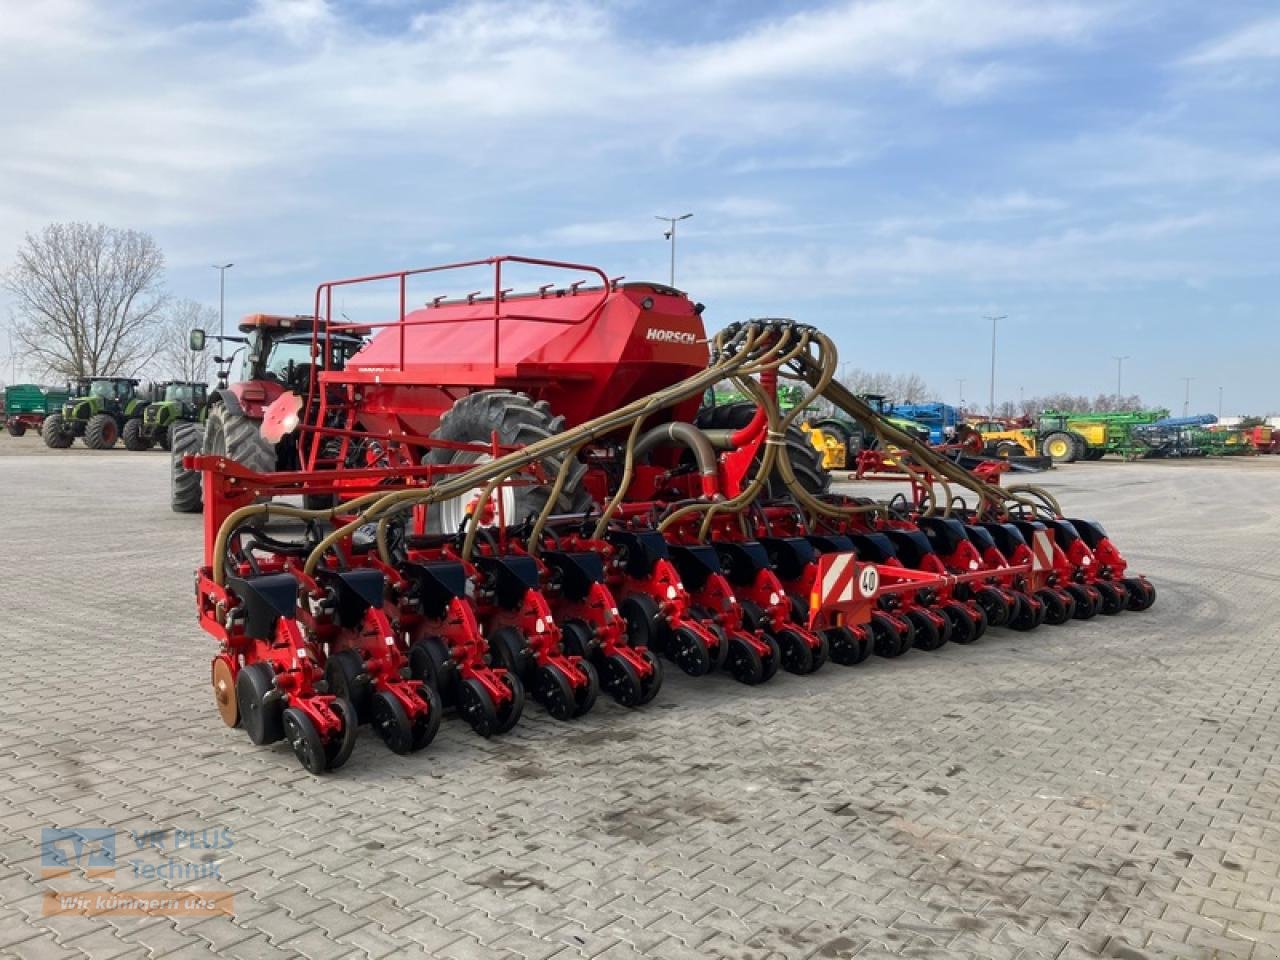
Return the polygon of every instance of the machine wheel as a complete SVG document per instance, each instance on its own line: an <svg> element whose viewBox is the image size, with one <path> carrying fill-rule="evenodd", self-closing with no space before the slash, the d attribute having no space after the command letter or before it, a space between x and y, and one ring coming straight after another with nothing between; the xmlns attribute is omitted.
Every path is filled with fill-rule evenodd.
<svg viewBox="0 0 1280 960"><path fill-rule="evenodd" d="M504 390L484 390L472 393L457 401L441 418L432 438L458 442L489 443L494 432L500 444L515 446L525 446L559 433L564 429L564 417L553 415L546 401L535 402L525 394ZM539 461L549 483L506 487L500 491L505 519L508 524L516 524L536 515L545 507L552 483L560 470L564 454L553 454ZM571 469L554 509L557 514L584 514L594 507L592 497L581 482L588 469L585 463L577 463ZM436 533L455 533L466 518L468 508L482 490L476 490L439 504L429 512L428 531ZM491 458L486 454L432 447L423 459L424 464L464 464L484 462Z"/></svg>
<svg viewBox="0 0 1280 960"><path fill-rule="evenodd" d="M583 620L577 619L570 619L561 624L561 645L565 653L571 656L588 657L595 642L595 634L593 628Z"/></svg>
<svg viewBox="0 0 1280 960"><path fill-rule="evenodd" d="M144 451L150 449L154 439L144 434L142 419L134 418L126 421L121 436L126 448L131 451Z"/></svg>
<svg viewBox="0 0 1280 960"><path fill-rule="evenodd" d="M901 656L914 644L914 628L910 629L910 640L892 619L879 612L871 613L870 625L872 636L872 647L877 656L889 658Z"/></svg>
<svg viewBox="0 0 1280 960"><path fill-rule="evenodd" d="M168 452L171 448L172 425L158 428L155 434L155 442L164 450ZM330 769L334 769L331 764Z"/></svg>
<svg viewBox="0 0 1280 960"><path fill-rule="evenodd" d="M372 715L372 703L373 687L362 657L359 651L348 649L334 652L329 658L325 666L325 676L328 692L332 695L346 699L355 707L358 723L368 722Z"/></svg>
<svg viewBox="0 0 1280 960"><path fill-rule="evenodd" d="M574 692L575 706L573 716L578 717L585 715L593 708L598 698L600 687L600 682L598 674L591 662L587 660L580 660L577 665L587 677L587 681L585 685L575 687Z"/></svg>
<svg viewBox="0 0 1280 960"><path fill-rule="evenodd" d="M438 732L442 718L443 708L440 696L433 688L426 684L420 684L418 688L419 696L427 703L427 713L412 723L412 737L411 750L415 752L425 748L434 738Z"/></svg>
<svg viewBox="0 0 1280 960"><path fill-rule="evenodd" d="M1043 622L1044 616L1044 605L1035 606L1029 598L1020 593L1015 595L1015 605L1007 623L1011 629L1021 632L1033 630Z"/></svg>
<svg viewBox="0 0 1280 960"><path fill-rule="evenodd" d="M687 625L682 625L673 631L666 655L686 674L694 677L706 675L712 668L713 664L712 655L703 637L695 630Z"/></svg>
<svg viewBox="0 0 1280 960"><path fill-rule="evenodd" d="M1041 441L1040 448L1042 455L1048 457L1055 463L1068 463L1075 462L1079 455L1078 447L1074 437L1070 433L1063 431L1055 431L1045 436Z"/></svg>
<svg viewBox="0 0 1280 960"><path fill-rule="evenodd" d="M490 654L494 665L501 667L524 678L533 669L533 658L527 639L521 631L514 627L506 626L492 631L489 637Z"/></svg>
<svg viewBox="0 0 1280 960"><path fill-rule="evenodd" d="M253 471L260 473L269 473L275 470L277 461L275 448L261 435L257 421L230 412L224 404L219 403L210 409L205 426L203 449L206 454L224 456Z"/></svg>
<svg viewBox="0 0 1280 960"><path fill-rule="evenodd" d="M1127 578L1123 582L1129 594L1128 603L1128 610L1139 612L1150 608L1154 604L1156 597L1156 590L1148 581L1137 578Z"/></svg>
<svg viewBox="0 0 1280 960"><path fill-rule="evenodd" d="M567 721L577 715L577 696L572 684L567 676L553 664L548 664L538 668L535 677L534 697L556 720Z"/></svg>
<svg viewBox="0 0 1280 960"><path fill-rule="evenodd" d="M986 586L976 591L973 597L985 613L989 625L996 627L1003 626L1008 622L1012 609L1009 595L993 586Z"/></svg>
<svg viewBox="0 0 1280 960"><path fill-rule="evenodd" d="M952 627L950 640L954 643L965 645L972 643L979 639L985 627L985 623L981 622L964 604L952 603L943 607L943 612L948 618Z"/></svg>
<svg viewBox="0 0 1280 960"><path fill-rule="evenodd" d="M871 651L870 643L847 627L841 626L825 629L824 634L827 639L831 661L844 666L851 666L865 661Z"/></svg>
<svg viewBox="0 0 1280 960"><path fill-rule="evenodd" d="M16 420L11 420L6 425L6 429L9 434L15 438L20 438L26 433L26 425L20 421Z"/></svg>
<svg viewBox="0 0 1280 960"><path fill-rule="evenodd" d="M1040 601L1044 608L1043 622L1054 626L1066 623L1073 615L1074 611L1068 599L1055 590L1045 588L1037 591L1035 595Z"/></svg>
<svg viewBox="0 0 1280 960"><path fill-rule="evenodd" d="M327 757L325 747L315 726L308 715L299 708L290 707L283 710L282 725L284 736L299 761L308 772L318 775L324 773L327 768Z"/></svg>
<svg viewBox="0 0 1280 960"><path fill-rule="evenodd" d="M102 413L92 416L86 425L83 439L85 446L91 449L104 450L113 448L119 437L119 428L114 418L108 414Z"/></svg>
<svg viewBox="0 0 1280 960"><path fill-rule="evenodd" d="M437 637L430 637L414 642L409 651L409 661L411 677L433 688L439 695L443 703L452 705L457 702L457 669L443 640Z"/></svg>
<svg viewBox="0 0 1280 960"><path fill-rule="evenodd" d="M341 733L325 746L326 768L331 771L339 769L347 762L354 747L357 737L358 721L355 709L349 701L339 697L332 700L330 706L342 721Z"/></svg>
<svg viewBox="0 0 1280 960"><path fill-rule="evenodd" d="M627 640L632 647L645 647L662 653L664 635L667 631L658 602L648 595L638 593L629 596L620 603L619 608L627 627Z"/></svg>
<svg viewBox="0 0 1280 960"><path fill-rule="evenodd" d="M412 723L401 701L388 690L380 690L372 696L370 706L370 717L372 725L389 749L398 754L403 755L410 753L413 749L415 731Z"/></svg>
<svg viewBox="0 0 1280 960"><path fill-rule="evenodd" d="M913 625L915 634L913 646L922 650L931 651L939 649L947 642L948 638L931 617L927 616L923 611L913 610L906 614L906 619Z"/></svg>
<svg viewBox="0 0 1280 960"><path fill-rule="evenodd" d="M779 647L781 658L781 667L788 672L799 675L806 675L816 671L814 652L803 635L787 627L784 627L772 635Z"/></svg>
<svg viewBox="0 0 1280 960"><path fill-rule="evenodd" d="M822 455L812 444L803 430L794 424L786 431L785 448L797 480L807 492L816 495L827 493L832 479L822 464ZM700 409L695 421L696 426L711 429L742 429L753 419L757 408L752 402L738 402ZM789 495L779 470L776 466L765 484L763 495L769 499L785 498Z"/></svg>
<svg viewBox="0 0 1280 960"><path fill-rule="evenodd" d="M998 457L1006 459L1025 456L1025 451L1022 446L1013 441L1007 440L1003 440L996 443L993 450L993 454Z"/></svg>
<svg viewBox="0 0 1280 960"><path fill-rule="evenodd" d="M765 634L760 637L770 648L770 653L762 659L762 674L761 683L766 682L774 677L780 669L782 658L782 652L778 642L771 634Z"/></svg>
<svg viewBox="0 0 1280 960"><path fill-rule="evenodd" d="M497 724L493 731L497 734L504 734L513 728L521 716L525 705L525 688L519 677L509 672L502 672L501 680L511 693L511 697L506 706L496 710Z"/></svg>
<svg viewBox="0 0 1280 960"><path fill-rule="evenodd" d="M1093 584L1102 596L1101 613L1106 616L1115 616L1124 610L1127 606L1128 596L1126 589L1120 585L1107 581L1098 581Z"/></svg>
<svg viewBox="0 0 1280 960"><path fill-rule="evenodd" d="M180 513L196 513L202 510L202 477L200 472L186 469L182 463L185 455L198 455L201 451L202 439L198 425L184 422L174 424L171 433L171 510Z"/></svg>
<svg viewBox="0 0 1280 960"><path fill-rule="evenodd" d="M1076 620L1090 620L1100 612L1101 604L1100 594L1094 594L1081 584L1068 584L1064 589L1076 601L1076 608L1073 615Z"/></svg>
<svg viewBox="0 0 1280 960"><path fill-rule="evenodd" d="M735 636L730 638L726 667L735 680L746 685L756 685L764 681L764 662L754 646L741 637Z"/></svg>
<svg viewBox="0 0 1280 960"><path fill-rule="evenodd" d="M460 714L478 735L487 738L498 732L500 721L497 708L484 685L474 678L465 678L460 688L458 709Z"/></svg>
<svg viewBox="0 0 1280 960"><path fill-rule="evenodd" d="M604 689L616 702L625 707L634 707L639 705L642 694L642 681L637 670L625 657L616 654L603 657L600 667L601 682Z"/></svg>
<svg viewBox="0 0 1280 960"><path fill-rule="evenodd" d="M652 651L644 650L642 655L650 665L652 671L649 677L641 679L641 697L638 705L643 705L649 703L655 698L662 687L664 676L661 662Z"/></svg>
<svg viewBox="0 0 1280 960"><path fill-rule="evenodd" d="M265 745L279 741L283 736L280 700L268 697L274 692L274 672L268 663L259 661L245 666L237 674L235 687L241 724L254 744Z"/></svg>

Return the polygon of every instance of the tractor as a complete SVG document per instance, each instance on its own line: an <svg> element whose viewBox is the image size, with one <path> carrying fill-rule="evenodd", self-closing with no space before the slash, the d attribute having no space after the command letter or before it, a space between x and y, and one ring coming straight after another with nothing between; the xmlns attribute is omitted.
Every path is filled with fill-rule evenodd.
<svg viewBox="0 0 1280 960"><path fill-rule="evenodd" d="M482 737L502 735L519 721L527 695L556 720L570 722L590 712L599 693L638 710L658 694L664 660L693 677L723 671L747 688L862 660L977 641L991 624L1022 630L1150 607L1156 596L1093 521L1067 520L1050 493L1033 488L1003 488L963 470L834 381L839 359L829 337L786 318L738 322L708 336L701 305L664 283L624 283L594 267L513 256L320 284L311 316L250 320L249 393L210 412L205 448L174 459L203 493L203 559L197 571L195 605L201 627L218 643L209 676L221 721L262 745L284 740L304 767L317 775L344 765L363 726L399 755L428 746L448 708ZM827 400L885 448L894 448L911 493L882 502L833 491L797 425L803 409ZM493 292L410 305L409 281L483 267ZM363 303L367 283L396 284L400 309L364 325L334 318L335 293ZM518 295L503 283L512 267L567 271L571 276ZM702 409L705 392L728 380L745 400ZM281 365L272 358L305 326L308 352ZM801 385L803 401L783 415L777 401L783 378ZM268 451L255 462L234 455L243 448Z"/></svg>
<svg viewBox="0 0 1280 960"><path fill-rule="evenodd" d="M165 450L170 450L172 430L181 423L204 424L208 389L206 383L187 381L166 381L156 385L153 394L161 398L147 405L141 418L128 421L123 432L123 440L127 449L137 451L149 449L157 443Z"/></svg>
<svg viewBox="0 0 1280 960"><path fill-rule="evenodd" d="M314 372L320 368L339 370L363 342L358 332L312 338L316 325L312 317L257 314L246 317L239 326L240 335L214 337L235 348L214 359L219 364L218 385L205 403L202 421L185 420L174 423L168 437L171 454L171 509L182 514L201 511L201 475L183 467L183 457L201 453L222 455L260 473L300 467L296 438L274 443L264 438L260 430L264 411L285 392L306 397L315 387ZM203 330L193 330L188 344L193 351L205 350L207 337ZM239 380L228 385L231 366L239 355L241 363ZM329 355L312 359L313 340Z"/></svg>
<svg viewBox="0 0 1280 960"><path fill-rule="evenodd" d="M41 431L46 446L56 449L70 448L76 437L80 437L87 448L103 450L113 447L132 421L140 421L150 396L138 389L140 381L132 378L112 377L84 377L77 380L61 412L46 416Z"/></svg>

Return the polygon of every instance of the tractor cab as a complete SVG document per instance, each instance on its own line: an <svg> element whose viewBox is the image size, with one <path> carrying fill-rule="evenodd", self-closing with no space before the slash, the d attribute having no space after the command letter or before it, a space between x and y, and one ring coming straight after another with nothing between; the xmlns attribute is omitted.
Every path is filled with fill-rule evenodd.
<svg viewBox="0 0 1280 960"><path fill-rule="evenodd" d="M162 384L162 398L159 402L180 404L184 412L196 413L205 406L207 399L207 385L202 382L189 382L173 381Z"/></svg>
<svg viewBox="0 0 1280 960"><path fill-rule="evenodd" d="M70 394L72 398L82 398L91 397L99 399L108 404L126 402L136 396L138 379L124 378L81 377L71 387Z"/></svg>

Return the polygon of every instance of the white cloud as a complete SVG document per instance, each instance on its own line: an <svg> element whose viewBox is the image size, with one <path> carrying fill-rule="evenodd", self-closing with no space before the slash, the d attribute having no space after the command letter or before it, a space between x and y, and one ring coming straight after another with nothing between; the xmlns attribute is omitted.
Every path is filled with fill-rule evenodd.
<svg viewBox="0 0 1280 960"><path fill-rule="evenodd" d="M1217 65L1249 60L1272 59L1280 58L1280 17L1274 17L1256 22L1232 32L1209 43L1196 52L1184 59L1184 63L1196 65Z"/></svg>

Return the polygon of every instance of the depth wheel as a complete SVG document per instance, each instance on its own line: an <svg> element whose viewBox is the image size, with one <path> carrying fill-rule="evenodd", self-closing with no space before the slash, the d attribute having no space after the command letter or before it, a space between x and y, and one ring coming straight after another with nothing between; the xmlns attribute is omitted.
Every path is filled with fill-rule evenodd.
<svg viewBox="0 0 1280 960"><path fill-rule="evenodd" d="M588 657L595 644L595 632L591 626L584 621L577 619L570 619L561 624L561 647L568 656Z"/></svg>
<svg viewBox="0 0 1280 960"><path fill-rule="evenodd" d="M662 687L664 676L661 662L652 651L644 650L642 654L651 669L650 675L642 679L641 697L638 705L643 705L649 703L655 698Z"/></svg>
<svg viewBox="0 0 1280 960"><path fill-rule="evenodd" d="M496 734L502 734L511 730L521 717L525 704L525 688L519 677L509 672L503 672L500 678L501 682L507 687L511 695L510 699L500 708L496 708L497 721L493 731Z"/></svg>
<svg viewBox="0 0 1280 960"><path fill-rule="evenodd" d="M844 666L851 666L863 662L870 653L870 644L866 642L848 627L841 626L825 629L824 634L828 642L831 661Z"/></svg>
<svg viewBox="0 0 1280 960"><path fill-rule="evenodd" d="M922 611L914 610L906 613L906 618L915 629L914 647L927 651L937 650L945 644L947 639L939 627L932 618Z"/></svg>
<svg viewBox="0 0 1280 960"><path fill-rule="evenodd" d="M331 708L339 717L342 722L341 732L325 746L326 766L329 771L336 770L343 766L349 758L356 742L358 725L357 713L353 705L348 701L340 697L335 697L330 704Z"/></svg>
<svg viewBox="0 0 1280 960"><path fill-rule="evenodd" d="M604 690L619 704L626 707L635 707L640 704L644 686L638 672L629 660L618 654L613 654L602 657L599 673Z"/></svg>
<svg viewBox="0 0 1280 960"><path fill-rule="evenodd" d="M600 682L597 672L592 664L586 660L580 660L577 664L578 668L586 675L587 680L585 684L574 687L574 718L583 716L590 712L597 701L600 689Z"/></svg>
<svg viewBox="0 0 1280 960"><path fill-rule="evenodd" d="M371 717L373 687L361 655L357 650L347 649L331 653L325 666L325 676L328 692L333 695L347 700L356 708L357 723L367 723Z"/></svg>
<svg viewBox="0 0 1280 960"><path fill-rule="evenodd" d="M522 677L528 676L533 667L534 660L527 638L518 628L508 626L496 629L489 635L489 644L492 660L495 666L500 666Z"/></svg>
<svg viewBox="0 0 1280 960"><path fill-rule="evenodd" d="M773 638L780 648L781 658L781 667L791 674L807 675L815 671L820 664L815 665L815 651L810 646L806 637L797 631L784 627L773 634Z"/></svg>
<svg viewBox="0 0 1280 960"><path fill-rule="evenodd" d="M408 659L412 678L426 684L436 691L444 704L453 705L457 703L458 693L458 677L457 668L444 641L437 637L429 637L416 642L410 647Z"/></svg>
<svg viewBox="0 0 1280 960"><path fill-rule="evenodd" d="M388 748L397 754L404 755L413 751L414 735L414 728L406 711L400 700L387 690L375 692L371 699L370 712L370 722Z"/></svg>
<svg viewBox="0 0 1280 960"><path fill-rule="evenodd" d="M315 726L308 715L299 708L290 707L283 710L282 725L284 736L299 762L309 772L316 775L324 773L327 768L327 759L325 747Z"/></svg>
<svg viewBox="0 0 1280 960"><path fill-rule="evenodd" d="M1007 625L1015 631L1024 632L1032 630L1039 626L1043 620L1044 614L1044 606L1037 601L1033 601L1029 596L1019 593L1014 595L1015 605Z"/></svg>
<svg viewBox="0 0 1280 960"><path fill-rule="evenodd" d="M284 736L281 718L280 700L274 697L274 672L267 662L257 662L244 666L237 675L235 685L236 696L241 723L253 744L264 745L279 741Z"/></svg>
<svg viewBox="0 0 1280 960"><path fill-rule="evenodd" d="M728 657L725 665L734 679L746 685L756 685L764 681L764 666L760 655L754 646L741 637L735 636L729 639Z"/></svg>
<svg viewBox="0 0 1280 960"><path fill-rule="evenodd" d="M690 676L699 677L708 673L714 664L712 655L707 646L705 639L693 627L683 624L672 631L667 653L668 658L685 673Z"/></svg>
<svg viewBox="0 0 1280 960"><path fill-rule="evenodd" d="M418 717L412 725L412 736L411 749L414 753L424 748L432 742L438 732L442 717L443 707L440 695L429 684L421 683L418 687L419 696L425 701L427 708L426 713Z"/></svg>
<svg viewBox="0 0 1280 960"><path fill-rule="evenodd" d="M1116 616L1126 608L1128 599L1127 591L1123 587L1108 581L1098 581L1093 584L1103 597L1100 612L1105 616Z"/></svg>
<svg viewBox="0 0 1280 960"><path fill-rule="evenodd" d="M958 603L952 603L943 607L943 611L950 621L951 627L951 642L963 645L967 645L976 641L981 635L979 628L979 621L967 607Z"/></svg>
<svg viewBox="0 0 1280 960"><path fill-rule="evenodd" d="M982 588L975 593L975 600L984 611L989 625L993 627L1003 626L1007 624L1012 613L1013 603L1011 597L1003 591L993 586L988 586Z"/></svg>
<svg viewBox="0 0 1280 960"><path fill-rule="evenodd" d="M871 615L870 625L872 634L872 648L876 655L887 658L895 658L905 653L914 641L914 630L909 641L894 620L878 612Z"/></svg>
<svg viewBox="0 0 1280 960"><path fill-rule="evenodd" d="M576 692L568 677L552 663L537 668L535 675L534 698L541 703L550 715L557 720L566 721L576 716L577 704Z"/></svg>
<svg viewBox="0 0 1280 960"><path fill-rule="evenodd" d="M473 731L486 739L498 732L499 720L498 711L485 686L473 676L463 680L460 688L458 710L460 714Z"/></svg>
<svg viewBox="0 0 1280 960"><path fill-rule="evenodd" d="M778 672L781 666L782 658L782 652L778 642L771 634L765 634L760 637L770 648L770 652L762 660L762 683L772 679Z"/></svg>
<svg viewBox="0 0 1280 960"><path fill-rule="evenodd" d="M1101 607L1101 595L1093 592L1083 585L1079 584L1069 584L1064 588L1076 602L1076 608L1074 618L1080 620L1089 620L1097 615Z"/></svg>
<svg viewBox="0 0 1280 960"><path fill-rule="evenodd" d="M645 647L664 653L664 641L668 632L658 602L648 595L636 593L626 598L619 604L619 611L625 620L628 644L634 647Z"/></svg>
<svg viewBox="0 0 1280 960"><path fill-rule="evenodd" d="M1045 588L1037 591L1035 595L1040 601L1044 608L1043 622L1049 625L1060 625L1066 623L1072 616L1074 611L1071 606L1074 602L1074 598L1064 596L1055 590Z"/></svg>
<svg viewBox="0 0 1280 960"><path fill-rule="evenodd" d="M1156 590L1148 581L1138 578L1130 578L1123 581L1128 593L1128 609L1136 612L1145 611L1153 605L1156 599Z"/></svg>

